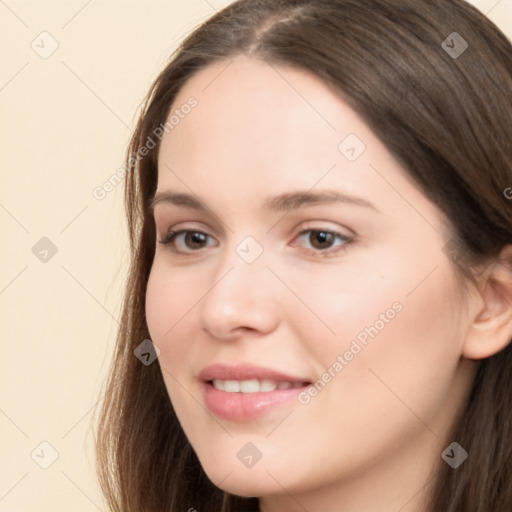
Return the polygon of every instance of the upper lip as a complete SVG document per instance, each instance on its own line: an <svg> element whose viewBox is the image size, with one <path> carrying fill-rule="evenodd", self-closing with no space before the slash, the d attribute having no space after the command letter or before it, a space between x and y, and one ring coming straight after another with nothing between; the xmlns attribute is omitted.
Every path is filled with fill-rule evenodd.
<svg viewBox="0 0 512 512"><path fill-rule="evenodd" d="M277 382L292 382L309 383L308 379L293 376L267 368L246 364L230 365L217 363L205 367L199 374L200 379L207 382L215 379L224 380L236 380L240 381L256 379L261 380L269 380Z"/></svg>

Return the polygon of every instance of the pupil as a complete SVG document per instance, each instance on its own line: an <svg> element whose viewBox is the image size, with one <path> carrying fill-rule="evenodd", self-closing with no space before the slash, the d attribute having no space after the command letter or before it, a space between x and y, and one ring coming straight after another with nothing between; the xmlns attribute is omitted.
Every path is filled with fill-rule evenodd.
<svg viewBox="0 0 512 512"><path fill-rule="evenodd" d="M186 237L186 239L187 245L192 246L201 246L202 242L203 244L205 240L205 236L204 234L195 232L196 233L188 233Z"/></svg>
<svg viewBox="0 0 512 512"><path fill-rule="evenodd" d="M332 233L320 231L316 231L311 233L310 240L313 246L317 248L325 248L331 245L334 239Z"/></svg>

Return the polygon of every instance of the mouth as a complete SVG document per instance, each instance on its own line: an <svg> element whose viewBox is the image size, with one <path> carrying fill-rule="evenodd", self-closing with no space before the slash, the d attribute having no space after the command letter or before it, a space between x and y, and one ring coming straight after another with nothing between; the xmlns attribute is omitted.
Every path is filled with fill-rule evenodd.
<svg viewBox="0 0 512 512"><path fill-rule="evenodd" d="M245 422L265 416L274 410L290 403L301 392L312 384L309 380L298 377L291 376L269 369L247 365L232 366L217 364L206 367L198 376L202 382L204 401L211 413L220 418L240 422Z"/></svg>
<svg viewBox="0 0 512 512"><path fill-rule="evenodd" d="M247 380L229 380L216 379L207 382L210 384L216 389L228 393L246 393L248 394L261 392L266 393L278 390L291 389L297 389L308 385L310 383L304 382L278 381L253 379Z"/></svg>

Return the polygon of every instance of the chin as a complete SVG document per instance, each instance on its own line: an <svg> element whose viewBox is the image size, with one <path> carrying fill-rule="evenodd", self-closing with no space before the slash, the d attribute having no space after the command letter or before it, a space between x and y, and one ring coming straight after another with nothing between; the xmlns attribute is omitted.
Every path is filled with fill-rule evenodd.
<svg viewBox="0 0 512 512"><path fill-rule="evenodd" d="M214 467L207 467L203 466L205 473L212 483L220 489L231 494L245 498L250 498L282 493L282 488L278 484L267 472L263 466L259 469L254 468L235 467L225 470L220 471L218 465ZM272 475L276 476L271 470Z"/></svg>

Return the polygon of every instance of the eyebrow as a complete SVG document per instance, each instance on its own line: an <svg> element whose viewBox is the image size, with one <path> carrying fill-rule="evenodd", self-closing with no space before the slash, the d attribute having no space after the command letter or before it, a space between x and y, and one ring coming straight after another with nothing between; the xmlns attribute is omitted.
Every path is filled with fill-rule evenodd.
<svg viewBox="0 0 512 512"><path fill-rule="evenodd" d="M336 203L343 203L372 209L378 213L377 207L366 199L332 190L325 191L300 191L282 194L278 196L267 199L264 204L266 209L275 212L289 211L303 207ZM180 193L164 192L159 192L154 195L150 202L149 209L152 212L158 204L170 204L189 208L200 211L205 211L210 210L202 202L192 195Z"/></svg>
<svg viewBox="0 0 512 512"><path fill-rule="evenodd" d="M365 199L355 196L331 190L324 191L300 191L291 193L287 193L268 199L265 203L266 208L276 212L287 211L303 207L326 204L339 203L343 203L372 209L376 211L378 210L372 203Z"/></svg>
<svg viewBox="0 0 512 512"><path fill-rule="evenodd" d="M201 202L197 199L194 196L182 193L162 192L157 192L151 200L149 204L149 211L153 212L155 208L158 204L170 204L179 206L183 206L189 208L202 211L206 211L207 207Z"/></svg>

